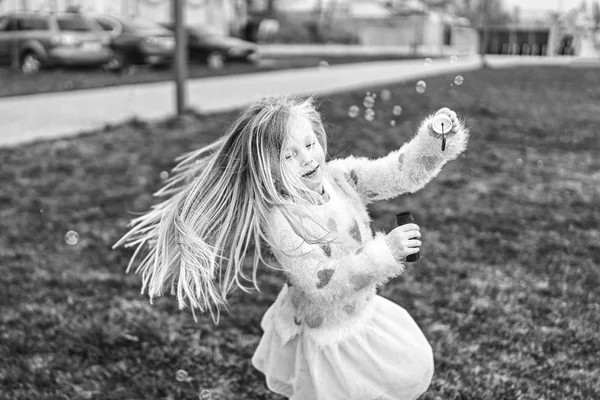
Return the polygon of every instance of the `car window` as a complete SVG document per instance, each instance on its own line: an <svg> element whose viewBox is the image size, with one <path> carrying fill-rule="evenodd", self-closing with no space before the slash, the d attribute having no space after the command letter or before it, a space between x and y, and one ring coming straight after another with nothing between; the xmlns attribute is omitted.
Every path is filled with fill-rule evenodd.
<svg viewBox="0 0 600 400"><path fill-rule="evenodd" d="M3 29L0 29L0 31L16 31L17 29L17 21L15 17L11 17L10 16L6 17L4 24ZM0 26L2 25L0 22Z"/></svg>
<svg viewBox="0 0 600 400"><path fill-rule="evenodd" d="M8 31L9 27L8 21L8 17L0 17L0 32L7 31Z"/></svg>
<svg viewBox="0 0 600 400"><path fill-rule="evenodd" d="M103 18L95 18L95 20L100 26L104 31L112 32L116 31L120 28L119 27L116 22Z"/></svg>
<svg viewBox="0 0 600 400"><path fill-rule="evenodd" d="M61 31L89 31L96 30L94 24L89 21L85 18L77 15L71 16L62 16L57 18L57 23Z"/></svg>
<svg viewBox="0 0 600 400"><path fill-rule="evenodd" d="M222 33L220 32L215 28L211 26L203 26L195 25L190 27L190 30L200 36L222 36Z"/></svg>
<svg viewBox="0 0 600 400"><path fill-rule="evenodd" d="M45 30L49 30L49 24L47 19L40 17L18 17L17 20L17 30L22 31Z"/></svg>
<svg viewBox="0 0 600 400"><path fill-rule="evenodd" d="M124 30L128 32L145 31L167 30L164 27L156 22L137 17L133 19L127 20L127 24L124 26Z"/></svg>

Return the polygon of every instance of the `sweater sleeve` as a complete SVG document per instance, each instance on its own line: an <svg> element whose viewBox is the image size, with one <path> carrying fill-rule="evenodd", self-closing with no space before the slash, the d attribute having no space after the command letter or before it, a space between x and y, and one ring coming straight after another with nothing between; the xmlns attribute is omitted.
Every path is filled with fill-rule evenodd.
<svg viewBox="0 0 600 400"><path fill-rule="evenodd" d="M384 233L377 233L374 238L362 243L357 242L350 246L346 245L332 251L333 245L327 243L321 244L309 244L304 239L297 235L281 212L275 211L272 216L271 225L271 239L276 246L273 250L274 255L285 271L291 284L303 292L306 297L316 304L325 306L354 294L359 291L382 284L393 277L403 273L404 265L395 259L384 241Z"/></svg>
<svg viewBox="0 0 600 400"><path fill-rule="evenodd" d="M433 118L432 114L422 122L414 138L397 150L391 152L386 156L376 159L370 159L363 157L350 157L329 161L329 167L343 175L348 182L356 189L364 203L396 197L404 193L412 193L421 189L438 174L445 163L458 157L466 148L469 135L462 121L456 133L447 135L446 148L442 151L440 137L428 129L428 125Z"/></svg>

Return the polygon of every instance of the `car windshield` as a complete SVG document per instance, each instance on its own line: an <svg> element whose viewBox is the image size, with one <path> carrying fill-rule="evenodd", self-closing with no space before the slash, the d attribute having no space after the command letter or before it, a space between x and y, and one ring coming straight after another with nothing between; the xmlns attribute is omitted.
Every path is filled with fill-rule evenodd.
<svg viewBox="0 0 600 400"><path fill-rule="evenodd" d="M90 21L83 17L73 15L75 16L62 16L57 18L57 22L60 30L63 31L88 31L97 30L97 26Z"/></svg>

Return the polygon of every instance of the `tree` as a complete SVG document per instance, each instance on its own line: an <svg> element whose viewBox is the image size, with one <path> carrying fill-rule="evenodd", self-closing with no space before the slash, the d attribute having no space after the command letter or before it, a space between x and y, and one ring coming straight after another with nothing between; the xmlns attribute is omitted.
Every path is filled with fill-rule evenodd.
<svg viewBox="0 0 600 400"><path fill-rule="evenodd" d="M256 14L266 18L274 18L276 12L277 0L246 0L246 4L247 10L249 10Z"/></svg>
<svg viewBox="0 0 600 400"><path fill-rule="evenodd" d="M480 45L479 52L484 67L488 67L484 57L488 47L489 41L489 25L507 25L511 20L511 15L506 11L502 0L449 0L448 2L453 6L454 11L457 15L468 19L473 27L480 29L483 33Z"/></svg>
<svg viewBox="0 0 600 400"><path fill-rule="evenodd" d="M502 0L449 0L447 1L453 8L455 13L459 16L467 18L475 26L480 26L484 17L488 24L495 25L503 25L508 23L512 20L509 12L507 12Z"/></svg>
<svg viewBox="0 0 600 400"><path fill-rule="evenodd" d="M597 1L595 1L592 5L592 14L596 29L600 29L600 3Z"/></svg>

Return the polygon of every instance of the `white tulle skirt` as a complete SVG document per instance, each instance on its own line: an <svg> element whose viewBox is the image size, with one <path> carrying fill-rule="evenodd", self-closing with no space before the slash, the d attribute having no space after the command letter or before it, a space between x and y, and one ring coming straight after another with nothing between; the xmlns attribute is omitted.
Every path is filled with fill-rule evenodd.
<svg viewBox="0 0 600 400"><path fill-rule="evenodd" d="M427 390L433 375L433 356L431 347L420 329L405 309L382 297L374 296L373 315L369 316L366 329L337 343L325 346L318 346L309 334L300 334L285 342L277 332L272 319L273 315L267 311L261 322L264 333L252 360L253 366L265 374L267 386L272 391L294 400L409 400L417 398Z"/></svg>

